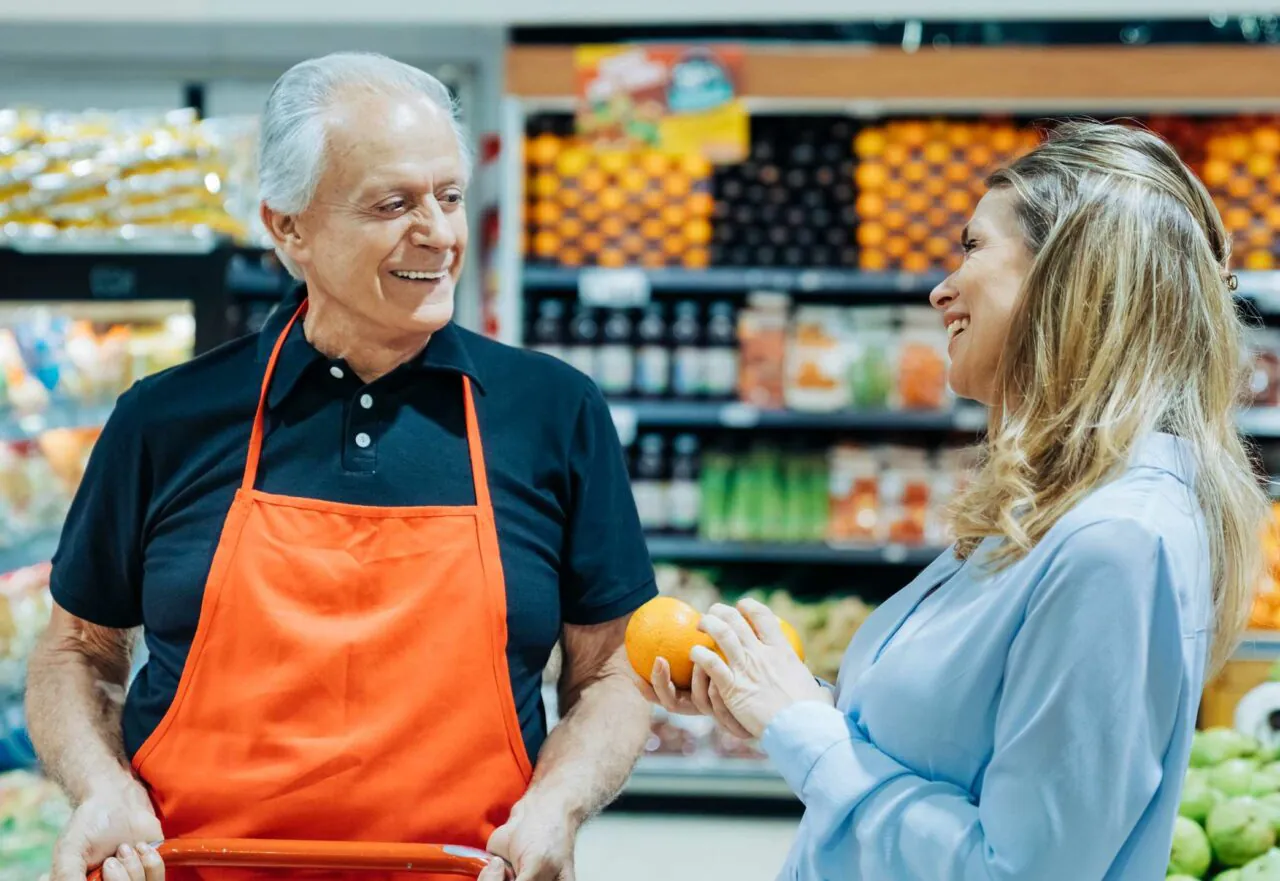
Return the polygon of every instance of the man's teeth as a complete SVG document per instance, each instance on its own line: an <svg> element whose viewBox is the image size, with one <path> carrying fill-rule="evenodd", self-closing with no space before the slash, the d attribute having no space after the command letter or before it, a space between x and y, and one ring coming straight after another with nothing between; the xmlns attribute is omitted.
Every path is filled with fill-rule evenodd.
<svg viewBox="0 0 1280 881"><path fill-rule="evenodd" d="M949 339L954 337L960 332L967 329L970 323L968 318L963 318L953 321L947 328Z"/></svg>
<svg viewBox="0 0 1280 881"><path fill-rule="evenodd" d="M438 280L444 278L447 274L447 269L437 272L394 271L393 275L403 279L414 280Z"/></svg>

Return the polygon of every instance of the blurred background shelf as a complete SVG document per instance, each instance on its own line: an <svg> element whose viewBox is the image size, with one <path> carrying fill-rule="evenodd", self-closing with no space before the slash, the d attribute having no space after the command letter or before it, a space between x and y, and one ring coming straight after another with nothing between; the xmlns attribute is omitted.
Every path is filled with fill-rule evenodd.
<svg viewBox="0 0 1280 881"><path fill-rule="evenodd" d="M1280 661L1280 631L1254 629L1246 631L1234 656L1234 660L1249 661Z"/></svg>
<svg viewBox="0 0 1280 881"><path fill-rule="evenodd" d="M737 268L679 269L663 268L642 271L650 290L658 292L721 294L763 290L790 293L867 295L872 294L894 294L911 295L915 299L925 296L946 276L942 273L903 273L829 269ZM582 269L547 266L528 266L523 273L524 291L577 291L585 278L602 277L623 272L633 273L637 270Z"/></svg>
<svg viewBox="0 0 1280 881"><path fill-rule="evenodd" d="M60 536L60 529L45 530L20 540L8 547L0 548L0 575L31 566L49 562L57 548Z"/></svg>
<svg viewBox="0 0 1280 881"><path fill-rule="evenodd" d="M779 563L825 565L896 565L923 566L933 561L944 549L939 548L892 545L877 547L852 547L824 544L801 543L712 542L689 537L652 536L647 540L651 556L657 560L673 562Z"/></svg>
<svg viewBox="0 0 1280 881"><path fill-rule="evenodd" d="M82 404L72 401L53 401L41 412L21 413L11 410L0 410L0 441L13 441L30 439L45 431L60 429L96 428L104 425L114 407L114 402L97 404Z"/></svg>
<svg viewBox="0 0 1280 881"><path fill-rule="evenodd" d="M766 760L734 759L712 757L647 756L642 758L625 790L626 795L713 796L794 800L794 796L785 782Z"/></svg>

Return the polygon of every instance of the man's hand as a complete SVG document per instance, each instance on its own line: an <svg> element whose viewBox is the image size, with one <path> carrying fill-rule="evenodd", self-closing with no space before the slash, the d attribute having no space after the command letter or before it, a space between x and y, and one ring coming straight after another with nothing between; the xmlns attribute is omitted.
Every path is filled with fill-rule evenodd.
<svg viewBox="0 0 1280 881"><path fill-rule="evenodd" d="M92 795L77 807L55 846L51 881L83 881L90 869L103 865L103 881L163 881L165 874L164 864L152 846L163 838L160 824L143 788L135 782L129 781L121 788Z"/></svg>
<svg viewBox="0 0 1280 881"><path fill-rule="evenodd" d="M508 822L494 832L488 843L489 852L506 859L515 869L517 881L574 881L574 846L577 828L555 811L542 811L523 801L516 805ZM501 878L501 868L486 870L492 871L495 879Z"/></svg>

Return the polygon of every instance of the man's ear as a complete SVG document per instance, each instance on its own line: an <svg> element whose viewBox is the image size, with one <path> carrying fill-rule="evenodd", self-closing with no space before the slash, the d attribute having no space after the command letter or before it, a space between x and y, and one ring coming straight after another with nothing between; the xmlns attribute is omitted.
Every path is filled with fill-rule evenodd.
<svg viewBox="0 0 1280 881"><path fill-rule="evenodd" d="M264 227L277 247L297 265L305 262L308 250L303 241L296 215L284 214L273 210L263 201L260 205L260 217Z"/></svg>

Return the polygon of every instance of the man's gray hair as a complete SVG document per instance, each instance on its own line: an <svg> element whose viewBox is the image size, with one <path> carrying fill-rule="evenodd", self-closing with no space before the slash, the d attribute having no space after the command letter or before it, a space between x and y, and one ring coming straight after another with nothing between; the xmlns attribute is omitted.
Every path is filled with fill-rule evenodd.
<svg viewBox="0 0 1280 881"><path fill-rule="evenodd" d="M353 90L389 96L422 95L446 113L456 137L466 177L470 175L473 158L470 141L459 117L459 108L446 86L431 74L378 53L334 53L296 64L278 79L269 94L259 126L258 175L260 197L274 212L293 215L305 210L313 198L324 167L326 140L326 116L342 92ZM276 248L285 267L296 278L301 278L300 271Z"/></svg>

